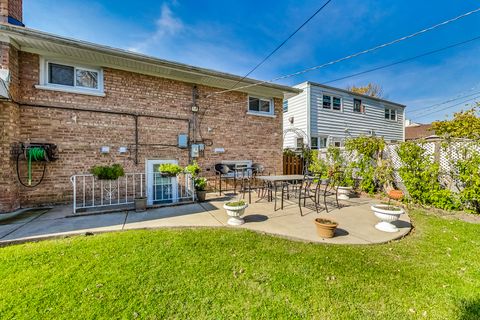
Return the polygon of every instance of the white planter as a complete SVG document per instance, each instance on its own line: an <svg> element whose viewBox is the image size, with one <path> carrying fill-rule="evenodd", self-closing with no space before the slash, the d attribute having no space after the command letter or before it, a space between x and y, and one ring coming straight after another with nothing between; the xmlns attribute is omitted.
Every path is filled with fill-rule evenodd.
<svg viewBox="0 0 480 320"><path fill-rule="evenodd" d="M245 210L248 206L248 204L246 204L242 206L229 206L226 204L224 204L224 209L226 209L227 215L230 217L227 222L229 225L233 225L236 226L244 224L245 222L242 216L244 214Z"/></svg>
<svg viewBox="0 0 480 320"><path fill-rule="evenodd" d="M388 232L397 232L400 230L396 226L391 223L398 220L401 214L403 214L406 212L402 208L389 205L385 204L378 204L376 205L372 205L371 207L376 217L380 219L380 222L375 225L375 228L381 231ZM400 210L388 210L387 207L394 207Z"/></svg>
<svg viewBox="0 0 480 320"><path fill-rule="evenodd" d="M338 189L338 199L346 200L350 199L350 196L353 189L352 187L345 187L339 186Z"/></svg>

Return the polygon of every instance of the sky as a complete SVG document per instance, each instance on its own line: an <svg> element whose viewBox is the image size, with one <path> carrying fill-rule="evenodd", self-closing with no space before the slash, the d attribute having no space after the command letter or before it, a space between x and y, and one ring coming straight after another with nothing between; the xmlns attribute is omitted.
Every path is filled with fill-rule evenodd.
<svg viewBox="0 0 480 320"><path fill-rule="evenodd" d="M231 73L243 76L283 41L325 2L308 0L244 1L194 1L170 0L166 1L138 0L132 5L132 0L24 0L24 22L27 27L77 39L129 50L160 58ZM338 59L418 31L480 7L480 2L472 0L402 0L333 0L263 65L248 77L260 80L268 80ZM460 46L384 69L327 84L341 88L366 85L371 82L382 85L385 99L407 105L407 118L422 123L445 119L455 112L468 108L475 100L463 101L480 95L480 39ZM414 38L362 56L279 82L280 84L293 85L306 81L322 83L408 58L480 36L480 12ZM444 102L465 95L470 97L446 103Z"/></svg>

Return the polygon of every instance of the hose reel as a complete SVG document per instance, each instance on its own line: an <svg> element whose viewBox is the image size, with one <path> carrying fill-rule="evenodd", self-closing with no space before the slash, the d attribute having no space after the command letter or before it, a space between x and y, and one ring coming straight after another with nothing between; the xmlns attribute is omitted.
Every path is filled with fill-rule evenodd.
<svg viewBox="0 0 480 320"><path fill-rule="evenodd" d="M47 163L58 159L57 148L56 144L44 143L28 143L24 144L22 143L17 153L17 176L19 181L23 186L32 188L38 186L43 180L45 175ZM43 166L42 175L39 181L32 185L32 163L36 162L43 162ZM22 156L27 162L27 183L24 183L20 177L19 162Z"/></svg>

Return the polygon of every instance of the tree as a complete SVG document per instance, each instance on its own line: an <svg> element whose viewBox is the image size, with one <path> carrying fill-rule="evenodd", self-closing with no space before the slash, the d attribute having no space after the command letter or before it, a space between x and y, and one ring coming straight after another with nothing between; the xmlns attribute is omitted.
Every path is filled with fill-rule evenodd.
<svg viewBox="0 0 480 320"><path fill-rule="evenodd" d="M370 83L365 86L359 86L359 87L352 85L353 86L348 86L347 89L348 90L352 92L369 96L378 98L382 98L384 96L383 93L383 88L379 85L374 83Z"/></svg>
<svg viewBox="0 0 480 320"><path fill-rule="evenodd" d="M461 111L454 114L453 119L449 120L440 121L436 121L432 123L432 128L436 135L445 137L446 138L462 138L478 140L480 137L480 120L479 111L480 103L477 103L477 106L465 111Z"/></svg>

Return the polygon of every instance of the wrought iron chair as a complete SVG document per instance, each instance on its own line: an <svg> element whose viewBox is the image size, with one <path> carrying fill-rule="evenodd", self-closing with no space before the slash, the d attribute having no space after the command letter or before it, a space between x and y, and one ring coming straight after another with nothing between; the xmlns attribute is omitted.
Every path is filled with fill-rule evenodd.
<svg viewBox="0 0 480 320"><path fill-rule="evenodd" d="M234 194L236 191L236 176L235 171L231 169L228 165L220 163L218 163L214 165L214 169L215 173L218 177L219 183L219 195L223 194L222 193L222 179L224 180L227 186L228 180L233 180L234 186ZM233 173L233 178L231 175L232 171Z"/></svg>
<svg viewBox="0 0 480 320"><path fill-rule="evenodd" d="M321 179L318 177L310 176L306 173L303 180L298 188L298 193L297 195L298 199L298 203L300 211L300 215L303 216L302 207L302 199L303 201L303 207L306 207L306 201L311 199L313 203L318 214L319 210L320 189Z"/></svg>
<svg viewBox="0 0 480 320"><path fill-rule="evenodd" d="M337 208L341 208L338 199L338 188L340 184L341 177L343 176L344 172L342 171L336 171L330 174L330 178L323 181L321 185L324 185L323 193L323 197L325 209L328 214L328 212L327 197L334 196L335 196L335 201Z"/></svg>

